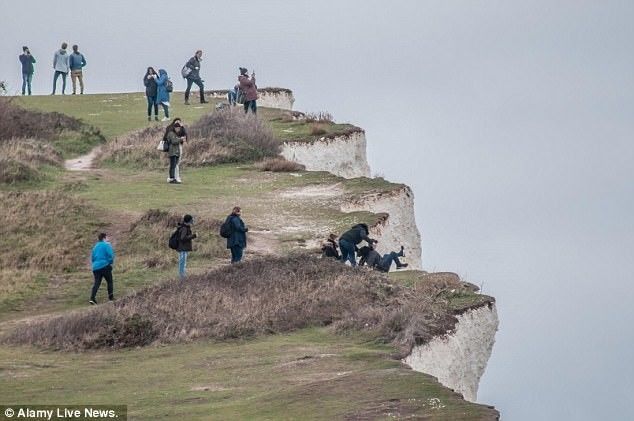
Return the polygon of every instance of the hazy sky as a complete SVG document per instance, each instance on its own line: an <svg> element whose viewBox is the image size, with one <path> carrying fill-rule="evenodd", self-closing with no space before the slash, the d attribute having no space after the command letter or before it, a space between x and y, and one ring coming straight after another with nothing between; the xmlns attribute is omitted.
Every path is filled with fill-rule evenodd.
<svg viewBox="0 0 634 421"><path fill-rule="evenodd" d="M29 45L37 60L34 92L51 92L52 55L62 41L79 44L88 61L85 73L87 92L141 91L141 78L147 65L166 68L182 90L177 72L198 47L205 51L202 74L209 88L232 87L238 65L257 70L259 85L293 88L300 111L329 111L340 121L351 121L367 130L369 159L374 172L411 185L416 193L416 216L423 238L423 265L429 270L451 270L497 297L501 323L493 356L481 385L479 400L496 406L508 420L620 420L634 417L629 401L634 393L634 310L634 216L634 2L630 1L310 1L209 1L154 2L4 1L0 32L0 76L17 92L20 81L18 57L23 44Z"/></svg>

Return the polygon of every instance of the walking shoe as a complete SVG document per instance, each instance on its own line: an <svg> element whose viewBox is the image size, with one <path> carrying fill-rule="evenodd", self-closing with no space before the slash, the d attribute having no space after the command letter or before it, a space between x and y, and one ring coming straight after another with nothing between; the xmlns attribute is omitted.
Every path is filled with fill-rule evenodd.
<svg viewBox="0 0 634 421"><path fill-rule="evenodd" d="M89 299L89 304L94 305L98 304L97 303L95 300L91 299L90 301Z"/></svg>
<svg viewBox="0 0 634 421"><path fill-rule="evenodd" d="M400 269L408 267L408 263L402 263L401 265L397 265L397 269Z"/></svg>
<svg viewBox="0 0 634 421"><path fill-rule="evenodd" d="M401 256L404 257L405 257L404 250L404 246L401 245L400 252Z"/></svg>
<svg viewBox="0 0 634 421"><path fill-rule="evenodd" d="M155 121L159 121L159 120L158 116L155 116L154 119Z"/></svg>
<svg viewBox="0 0 634 421"><path fill-rule="evenodd" d="M208 103L210 102L208 101L203 99L203 100L200 101L201 104Z"/></svg>
<svg viewBox="0 0 634 421"><path fill-rule="evenodd" d="M190 103L187 99L184 103L184 105L190 105Z"/></svg>
<svg viewBox="0 0 634 421"><path fill-rule="evenodd" d="M171 178L167 178L167 182L170 183L174 181L175 180Z"/></svg>
<svg viewBox="0 0 634 421"><path fill-rule="evenodd" d="M166 121L169 121L169 118L168 117L164 117L160 120L164 122Z"/></svg>
<svg viewBox="0 0 634 421"><path fill-rule="evenodd" d="M175 180L172 180L168 183L173 184L180 184L180 182L178 182L178 181L174 179Z"/></svg>

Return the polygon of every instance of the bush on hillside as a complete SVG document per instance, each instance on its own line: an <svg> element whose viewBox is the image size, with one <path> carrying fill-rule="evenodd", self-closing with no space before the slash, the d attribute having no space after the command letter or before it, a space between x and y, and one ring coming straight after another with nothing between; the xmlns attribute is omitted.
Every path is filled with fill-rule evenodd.
<svg viewBox="0 0 634 421"><path fill-rule="evenodd" d="M217 110L203 117L188 128L188 141L184 148L182 160L185 165L196 166L214 165L231 162L248 162L279 154L281 147L270 129L261 121L243 113L226 109L228 110ZM157 150L157 146L164 134L165 128L161 126L153 126L120 137L108 143L103 149L98 159L103 162L132 166L136 168L147 168L154 169L165 168L167 164L167 154Z"/></svg>
<svg viewBox="0 0 634 421"><path fill-rule="evenodd" d="M455 319L440 302L434 301L438 294L433 288L424 286L409 288L394 284L383 274L359 268L350 268L330 259L319 259L307 253L283 257L270 257L257 259L215 270L204 275L190 277L185 284L176 280L146 288L133 295L122 298L114 303L64 315L29 325L4 337L2 341L15 344L28 344L61 349L119 348L154 343L172 343L204 338L227 339L286 332L314 326L328 326L336 331L366 330L381 340L397 344L404 353L408 353L414 344L425 342L455 325ZM137 337L129 332L139 332Z"/></svg>
<svg viewBox="0 0 634 421"><path fill-rule="evenodd" d="M0 157L0 183L9 184L18 182L37 181L43 178L39 168L46 165L61 167L62 163L62 155L49 144L36 141L32 139L8 139L3 144L3 153Z"/></svg>
<svg viewBox="0 0 634 421"><path fill-rule="evenodd" d="M292 172L303 171L305 170L305 166L296 162L290 161L283 157L275 157L273 158L268 158L255 164L256 168L262 171L281 172Z"/></svg>
<svg viewBox="0 0 634 421"><path fill-rule="evenodd" d="M51 140L65 130L74 131L80 131L85 128L83 123L78 119L56 112L43 112L25 109L17 105L9 98L0 98L0 140L15 138L34 138L44 140Z"/></svg>

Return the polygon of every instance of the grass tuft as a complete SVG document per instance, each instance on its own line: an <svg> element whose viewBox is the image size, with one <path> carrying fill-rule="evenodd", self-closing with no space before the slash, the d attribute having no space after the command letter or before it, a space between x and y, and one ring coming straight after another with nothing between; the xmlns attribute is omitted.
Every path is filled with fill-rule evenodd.
<svg viewBox="0 0 634 421"><path fill-rule="evenodd" d="M301 164L288 160L282 157L276 157L274 158L268 158L260 162L256 163L255 167L262 171L281 172L296 172L305 170L305 166Z"/></svg>

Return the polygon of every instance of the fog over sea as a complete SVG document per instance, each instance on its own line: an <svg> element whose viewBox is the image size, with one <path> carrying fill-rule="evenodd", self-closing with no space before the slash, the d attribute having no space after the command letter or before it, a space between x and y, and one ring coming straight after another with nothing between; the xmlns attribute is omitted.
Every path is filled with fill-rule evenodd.
<svg viewBox="0 0 634 421"><path fill-rule="evenodd" d="M88 62L85 72L86 93L142 91L141 79L147 66L166 67L179 90L185 89L178 71L196 49L204 49L202 74L209 88L231 88L241 65L257 72L258 85L289 87L295 92L297 110L331 112L338 121L351 121L367 130L369 164L375 173L412 186L416 197L416 219L423 238L423 266L430 271L454 271L496 297L501 322L494 351L480 386L478 401L497 406L505 420L634 420L631 402L634 391L634 111L634 1L333 1L163 1L143 2L29 1L5 0L0 6L0 80L6 79L13 94L19 90L21 81L18 59L22 45L28 45L37 60L33 93L46 95L51 91L53 54L62 42L78 43Z"/></svg>

